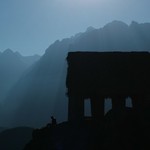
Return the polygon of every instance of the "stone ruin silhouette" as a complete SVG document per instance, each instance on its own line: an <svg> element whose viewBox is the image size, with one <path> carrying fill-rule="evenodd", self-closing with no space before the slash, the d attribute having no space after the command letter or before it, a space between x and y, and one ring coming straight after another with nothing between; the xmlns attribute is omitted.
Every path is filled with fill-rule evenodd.
<svg viewBox="0 0 150 150"><path fill-rule="evenodd" d="M150 108L150 53L146 52L69 52L67 57L68 67L68 72L66 80L66 84L68 91L68 121L80 121L84 120L84 102L86 99L90 99L91 105L91 109L92 119L98 120L102 120L104 116L104 99L108 97L112 99L112 110L118 113L125 108L125 98L130 97L132 98L132 109L137 113L147 108Z"/></svg>
<svg viewBox="0 0 150 150"><path fill-rule="evenodd" d="M68 118L69 122L63 122L57 125L53 117L53 125L49 125L43 128L34 130L32 135L32 139L23 150L31 150L35 149L40 150L56 149L71 150L79 149L86 150L108 150L113 149L120 150L135 150L139 149L141 150L150 149L149 140L150 142L150 53L146 52L69 52L67 57L68 65L68 72L66 80L66 85L68 89ZM91 118L86 119L84 115L84 102L88 99L90 99L91 105L91 112L92 114ZM104 99L108 97L112 98L112 110L107 113L104 118ZM125 108L125 97L132 97L132 108Z"/></svg>

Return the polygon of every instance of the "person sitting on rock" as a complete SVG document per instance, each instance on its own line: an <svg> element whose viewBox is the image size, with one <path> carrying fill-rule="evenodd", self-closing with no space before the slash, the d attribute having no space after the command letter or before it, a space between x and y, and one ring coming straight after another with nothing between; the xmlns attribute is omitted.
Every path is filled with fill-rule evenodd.
<svg viewBox="0 0 150 150"><path fill-rule="evenodd" d="M51 122L52 126L56 126L57 124L56 117L55 119L52 115L51 117L52 122L51 120Z"/></svg>

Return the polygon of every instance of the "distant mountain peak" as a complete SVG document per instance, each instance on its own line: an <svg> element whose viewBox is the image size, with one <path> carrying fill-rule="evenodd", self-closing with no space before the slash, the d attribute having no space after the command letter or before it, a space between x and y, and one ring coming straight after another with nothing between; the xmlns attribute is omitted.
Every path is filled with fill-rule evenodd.
<svg viewBox="0 0 150 150"><path fill-rule="evenodd" d="M134 24L138 25L139 23L135 21L132 21L131 24Z"/></svg>
<svg viewBox="0 0 150 150"><path fill-rule="evenodd" d="M104 28L108 28L107 27L109 28L120 27L122 28L123 27L127 28L129 26L127 24L121 21L115 20L105 25Z"/></svg>
<svg viewBox="0 0 150 150"><path fill-rule="evenodd" d="M14 53L11 49L7 48L9 49L6 49L3 53L7 54L11 54Z"/></svg>
<svg viewBox="0 0 150 150"><path fill-rule="evenodd" d="M15 55L15 54L11 49L7 49L3 51L1 55L3 57L14 57Z"/></svg>
<svg viewBox="0 0 150 150"><path fill-rule="evenodd" d="M86 32L89 32L95 30L95 28L91 26L89 26L86 30Z"/></svg>
<svg viewBox="0 0 150 150"><path fill-rule="evenodd" d="M132 21L130 25L130 27L136 28L135 27L139 26L139 23L135 21Z"/></svg>
<svg viewBox="0 0 150 150"><path fill-rule="evenodd" d="M109 23L112 24L124 25L128 25L122 21L116 20L113 21Z"/></svg>

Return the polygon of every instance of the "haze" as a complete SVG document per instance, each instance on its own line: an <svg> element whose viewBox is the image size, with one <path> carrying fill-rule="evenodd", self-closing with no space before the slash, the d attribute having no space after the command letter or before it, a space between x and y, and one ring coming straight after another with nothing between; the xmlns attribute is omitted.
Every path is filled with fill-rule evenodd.
<svg viewBox="0 0 150 150"><path fill-rule="evenodd" d="M120 20L125 22L129 25L132 20L134 20L141 23L146 22L150 22L150 16L149 18L150 10L149 8L150 4L149 0L112 0L0 0L0 51L4 51L5 49L10 48L15 51L19 51L21 54L26 55L38 54L42 55L47 47L51 44L56 40L71 36L79 32L85 31L88 26L92 26L96 28L100 28L105 24L114 20Z"/></svg>

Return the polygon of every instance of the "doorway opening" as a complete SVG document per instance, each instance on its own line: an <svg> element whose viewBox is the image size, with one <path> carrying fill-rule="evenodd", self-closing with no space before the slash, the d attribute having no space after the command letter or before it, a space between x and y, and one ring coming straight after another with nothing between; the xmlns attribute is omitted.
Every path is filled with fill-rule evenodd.
<svg viewBox="0 0 150 150"><path fill-rule="evenodd" d="M105 114L110 110L112 109L112 99L110 98L105 98L104 101L104 114Z"/></svg>
<svg viewBox="0 0 150 150"><path fill-rule="evenodd" d="M134 107L132 105L132 98L131 97L127 97L125 101L125 106L130 108Z"/></svg>
<svg viewBox="0 0 150 150"><path fill-rule="evenodd" d="M91 110L91 100L89 99L85 99L84 102L84 116L87 117L92 117Z"/></svg>

